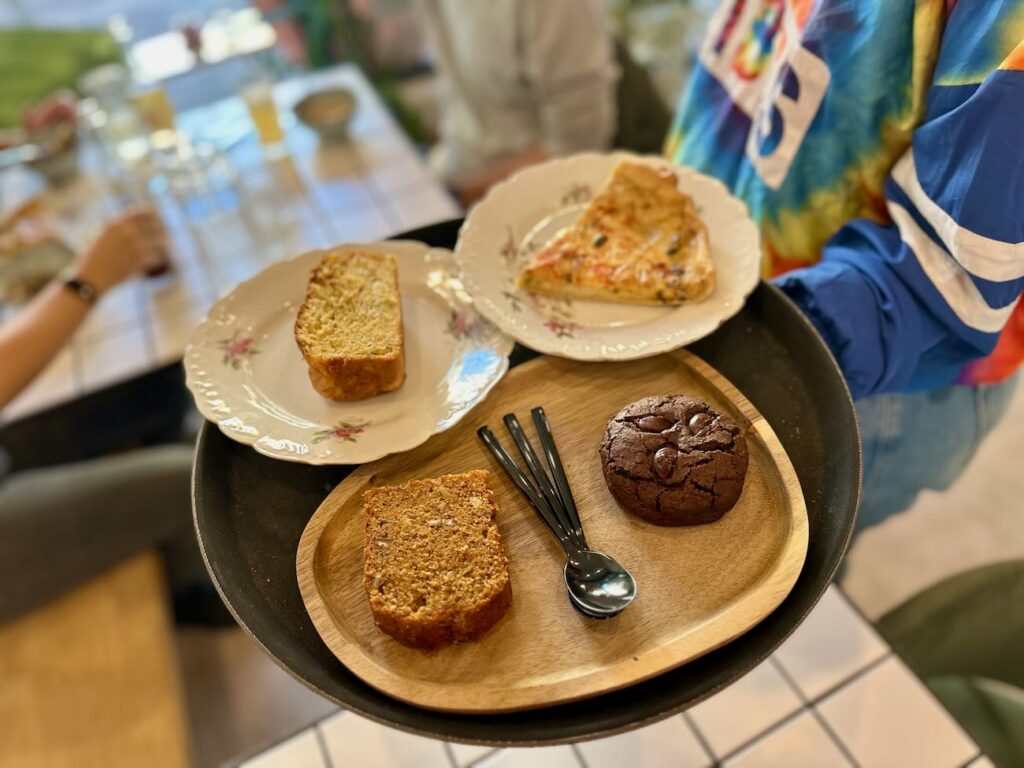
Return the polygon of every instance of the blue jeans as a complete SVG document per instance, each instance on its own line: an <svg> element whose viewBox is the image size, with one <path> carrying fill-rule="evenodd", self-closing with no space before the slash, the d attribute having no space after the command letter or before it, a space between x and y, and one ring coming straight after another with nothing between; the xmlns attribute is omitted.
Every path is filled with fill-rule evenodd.
<svg viewBox="0 0 1024 768"><path fill-rule="evenodd" d="M922 489L945 490L957 479L970 461L982 439L1005 413L1011 400L1018 376L1014 376L1006 381L995 385L958 386L921 393L879 395L856 403L863 450L863 478L862 499L856 527L860 531L910 507Z"/></svg>

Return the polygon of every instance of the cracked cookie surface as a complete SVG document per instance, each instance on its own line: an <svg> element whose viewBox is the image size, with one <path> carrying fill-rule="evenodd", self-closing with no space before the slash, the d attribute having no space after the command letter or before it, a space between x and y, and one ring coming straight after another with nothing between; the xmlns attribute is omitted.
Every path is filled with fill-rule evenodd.
<svg viewBox="0 0 1024 768"><path fill-rule="evenodd" d="M703 401L681 395L645 398L627 405L608 423L600 449L605 479L612 494L625 509L653 523L664 525L693 525L716 521L735 505L741 493L748 463L746 442L739 427Z"/></svg>

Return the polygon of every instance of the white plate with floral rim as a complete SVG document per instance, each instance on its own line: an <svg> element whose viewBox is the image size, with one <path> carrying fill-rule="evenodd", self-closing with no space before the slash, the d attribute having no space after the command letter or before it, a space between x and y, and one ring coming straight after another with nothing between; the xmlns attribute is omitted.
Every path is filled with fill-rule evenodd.
<svg viewBox="0 0 1024 768"><path fill-rule="evenodd" d="M321 397L313 388L293 334L294 321L306 291L309 273L324 252L315 251L272 265L219 300L194 332L185 356L186 382L200 412L228 436L272 457L310 464L357 464L416 447L433 435L452 427L474 407L507 372L513 341L475 312L456 277L452 252L411 241L390 241L382 244L337 246L338 250L354 249L393 253L397 258L405 337L406 381L398 390L359 402L336 402Z"/></svg>
<svg viewBox="0 0 1024 768"><path fill-rule="evenodd" d="M665 158L621 153L586 153L531 166L492 188L484 200L471 210L461 229L455 251L464 285L481 314L519 342L538 351L581 360L626 360L649 356L680 347L708 335L740 310L760 278L761 249L758 230L742 201L731 195L720 181L685 167L671 166ZM615 166L625 158L671 168L677 175L680 189L694 199L699 214L707 225L717 284L711 296L700 302L664 307L552 298L516 289L514 281L527 258L577 217L595 192L610 176Z"/></svg>

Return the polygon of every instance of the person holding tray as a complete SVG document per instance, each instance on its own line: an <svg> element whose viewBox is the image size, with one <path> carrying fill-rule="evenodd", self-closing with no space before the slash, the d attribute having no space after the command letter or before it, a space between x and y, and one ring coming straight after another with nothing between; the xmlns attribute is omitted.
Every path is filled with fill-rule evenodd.
<svg viewBox="0 0 1024 768"><path fill-rule="evenodd" d="M1019 2L835 0L729 0L715 14L665 147L670 158L719 178L746 203L761 228L767 275L804 311L829 345L855 398L863 443L864 484L859 529L909 508L921 488L945 489L961 474L983 437L1007 410L1024 352L1024 223L1024 157L1019 148L1020 125L1024 124L1024 39L1008 33L1024 9Z"/></svg>

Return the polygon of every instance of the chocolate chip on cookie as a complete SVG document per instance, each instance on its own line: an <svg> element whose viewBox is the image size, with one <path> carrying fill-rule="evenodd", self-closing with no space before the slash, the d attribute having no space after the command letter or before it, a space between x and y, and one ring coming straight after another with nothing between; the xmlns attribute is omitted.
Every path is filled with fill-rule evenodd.
<svg viewBox="0 0 1024 768"><path fill-rule="evenodd" d="M685 395L646 398L627 405L608 423L600 450L605 478L611 493L627 510L653 523L664 525L691 525L713 522L734 506L742 490L748 463L747 445L739 427L706 403Z"/></svg>

